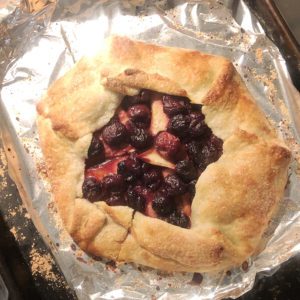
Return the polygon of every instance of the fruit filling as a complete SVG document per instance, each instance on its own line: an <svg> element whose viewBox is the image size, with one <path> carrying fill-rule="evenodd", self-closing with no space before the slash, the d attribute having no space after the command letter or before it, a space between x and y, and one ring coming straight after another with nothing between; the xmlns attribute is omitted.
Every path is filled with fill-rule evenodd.
<svg viewBox="0 0 300 300"><path fill-rule="evenodd" d="M174 225L190 229L191 204L195 193L195 185L198 178L208 165L218 160L222 153L223 141L214 135L205 122L205 117L202 112L202 106L198 104L192 104L188 98L169 95L146 90L142 90L137 96L125 96L115 114L105 126L93 134L86 161L85 177L82 188L83 197L92 202L99 201L104 201L111 206L128 206L150 217L159 218Z"/></svg>

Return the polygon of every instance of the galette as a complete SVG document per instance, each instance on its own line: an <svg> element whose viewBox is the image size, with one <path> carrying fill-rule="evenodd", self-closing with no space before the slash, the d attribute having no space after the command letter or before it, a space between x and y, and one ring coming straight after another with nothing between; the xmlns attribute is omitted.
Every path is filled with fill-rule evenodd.
<svg viewBox="0 0 300 300"><path fill-rule="evenodd" d="M277 208L286 186L290 152L253 100L231 62L224 58L191 50L153 45L119 36L114 36L107 39L101 51L95 57L84 57L66 74L51 85L46 94L37 106L38 115L37 120L40 140L54 197L66 229L78 245L88 253L121 262L131 262L169 271L206 272L223 270L239 265L260 248L262 236Z"/></svg>

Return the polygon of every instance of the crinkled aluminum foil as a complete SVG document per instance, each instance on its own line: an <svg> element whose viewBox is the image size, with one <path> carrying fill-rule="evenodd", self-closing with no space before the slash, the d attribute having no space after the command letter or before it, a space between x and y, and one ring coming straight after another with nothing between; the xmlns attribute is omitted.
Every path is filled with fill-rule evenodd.
<svg viewBox="0 0 300 300"><path fill-rule="evenodd" d="M18 6L20 1L18 0L1 0L0 3L0 21L5 17L11 13L12 13L14 9Z"/></svg>
<svg viewBox="0 0 300 300"><path fill-rule="evenodd" d="M237 297L251 289L257 273L270 275L283 262L300 251L300 193L299 166L296 160L300 131L300 119L299 96L292 85L284 61L277 48L267 39L261 26L242 1L150 1L141 6L131 6L121 1L90 1L60 0L56 6L53 2L37 13L28 13L18 9L4 19L1 27L6 29L0 33L0 71L2 83L1 100L1 125L4 142L11 150L8 155L12 174L17 183L23 199L30 212L37 227L52 250L68 282L75 290L80 299L131 299L155 297L159 299L175 298L180 299L218 299L226 297ZM236 268L229 273L203 274L203 282L199 285L191 285L192 274L167 274L144 267L139 268L129 263L115 269L103 261L96 261L75 249L69 237L63 237L61 227L57 225L57 215L53 214L52 203L47 191L48 187L41 175L41 155L39 147L35 121L36 114L35 105L47 89L50 83L66 72L81 56L95 52L101 44L104 38L112 33L116 33L158 44L195 49L227 57L232 61L259 105L285 139L294 152L294 158L290 171L290 178L278 216L272 222L266 236L266 248L257 256L248 261L249 268Z"/></svg>

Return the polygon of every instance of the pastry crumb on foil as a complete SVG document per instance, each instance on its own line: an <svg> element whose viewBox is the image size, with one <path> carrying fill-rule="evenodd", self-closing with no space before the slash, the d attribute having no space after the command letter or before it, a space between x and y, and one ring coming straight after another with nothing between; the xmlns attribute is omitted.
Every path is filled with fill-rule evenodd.
<svg viewBox="0 0 300 300"><path fill-rule="evenodd" d="M79 299L111 299L130 298L181 299L192 298L207 299L236 298L252 288L257 273L269 275L276 271L278 266L300 251L300 199L300 146L299 95L291 83L284 60L279 51L266 37L260 24L243 2L207 0L199 1L120 1L72 0L48 1L35 1L6 1L0 4L0 53L1 97L0 122L4 145L13 149L7 154L12 175L18 186L23 188L22 198L31 215L34 222L51 249L70 286L74 288ZM261 246L262 252L237 268L214 274L167 273L132 264L119 265L114 262L88 256L75 245L62 226L55 204L50 197L46 171L39 146L35 120L36 115L35 106L50 84L72 67L81 56L95 53L100 48L104 38L115 33L157 44L194 49L229 58L241 75L254 98L293 152L293 161L290 168L290 174L283 201L276 217L272 219Z"/></svg>

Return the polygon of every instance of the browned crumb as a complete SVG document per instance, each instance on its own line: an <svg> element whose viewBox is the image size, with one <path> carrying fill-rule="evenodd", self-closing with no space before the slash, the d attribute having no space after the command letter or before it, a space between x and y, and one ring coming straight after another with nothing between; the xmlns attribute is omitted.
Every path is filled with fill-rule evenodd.
<svg viewBox="0 0 300 300"><path fill-rule="evenodd" d="M25 218L29 219L31 218L24 205L22 204L23 205L19 205L15 207L11 208L8 209L8 213L10 217L18 217L20 215L24 215Z"/></svg>
<svg viewBox="0 0 300 300"><path fill-rule="evenodd" d="M191 283L190 281L189 284L194 285L200 285L202 283L203 279L203 275L200 273L194 273L193 276Z"/></svg>
<svg viewBox="0 0 300 300"><path fill-rule="evenodd" d="M88 262L84 259L81 257L77 257L76 259L81 262L87 264Z"/></svg>
<svg viewBox="0 0 300 300"><path fill-rule="evenodd" d="M46 279L50 281L57 281L58 277L54 274L53 270L53 266L54 262L50 254L41 254L33 245L31 250L30 253L30 258L31 262L30 263L31 271L33 275L40 275L44 277Z"/></svg>
<svg viewBox="0 0 300 300"><path fill-rule="evenodd" d="M26 212L24 216L25 218L30 219L30 216L28 212Z"/></svg>
<svg viewBox="0 0 300 300"><path fill-rule="evenodd" d="M44 161L40 162L38 161L36 164L36 168L39 175L43 178L43 177L47 178L48 175L46 166Z"/></svg>
<svg viewBox="0 0 300 300"><path fill-rule="evenodd" d="M11 216L13 217L16 216L17 213L16 210L11 210L11 208L8 212L10 215Z"/></svg>
<svg viewBox="0 0 300 300"><path fill-rule="evenodd" d="M277 95L277 91L274 81L277 77L276 71L275 70L271 70L268 74L257 74L256 70L254 68L251 72L254 78L255 79L259 82L261 82L266 88L267 86L267 96L271 103L274 103L274 101Z"/></svg>
<svg viewBox="0 0 300 300"><path fill-rule="evenodd" d="M57 209L55 203L52 201L50 201L47 206L50 213L55 214L57 213Z"/></svg>
<svg viewBox="0 0 300 300"><path fill-rule="evenodd" d="M42 253L33 245L29 255L30 257L30 265L31 271L34 276L41 276L44 278L55 287L60 287L69 288L64 280L60 274L55 274L53 268L54 264L54 260L52 258L50 254L44 254Z"/></svg>
<svg viewBox="0 0 300 300"><path fill-rule="evenodd" d="M263 60L263 53L262 48L257 48L256 51L256 59L259 64L261 64Z"/></svg>
<svg viewBox="0 0 300 300"><path fill-rule="evenodd" d="M0 148L0 191L4 190L7 186L7 180L6 175L7 163L5 155L4 150Z"/></svg>
<svg viewBox="0 0 300 300"><path fill-rule="evenodd" d="M115 261L108 261L106 264L106 269L111 271L116 272L117 267Z"/></svg>
<svg viewBox="0 0 300 300"><path fill-rule="evenodd" d="M71 248L74 252L74 254L77 260L86 264L91 264L91 262L90 261L85 259L84 257L83 259L84 253L81 249L77 249L75 245L75 244L72 243L71 246ZM73 246L75 247L72 247Z"/></svg>
<svg viewBox="0 0 300 300"><path fill-rule="evenodd" d="M10 230L10 231L14 236L17 241L22 241L26 239L26 238L22 232L20 233L18 229L18 227L17 229L14 225Z"/></svg>
<svg viewBox="0 0 300 300"><path fill-rule="evenodd" d="M242 266L243 271L247 272L249 269L249 265L247 261L245 261L243 262L241 268Z"/></svg>

